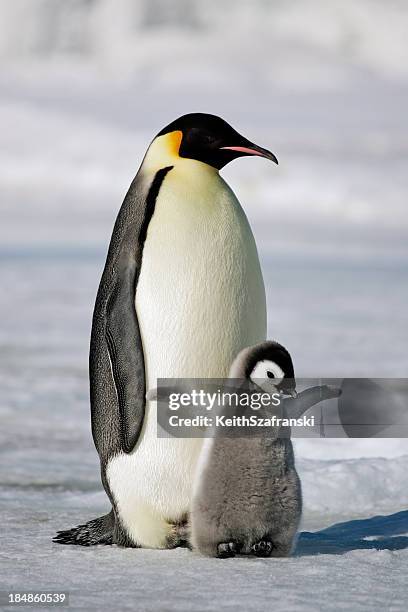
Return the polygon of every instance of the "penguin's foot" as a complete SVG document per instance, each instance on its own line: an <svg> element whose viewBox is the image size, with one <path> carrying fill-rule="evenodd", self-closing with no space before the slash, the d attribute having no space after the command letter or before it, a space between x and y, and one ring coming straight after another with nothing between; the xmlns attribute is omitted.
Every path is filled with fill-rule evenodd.
<svg viewBox="0 0 408 612"><path fill-rule="evenodd" d="M217 546L217 555L215 555L219 558L225 558L234 557L237 551L236 544L233 542L226 542L224 543L219 543Z"/></svg>
<svg viewBox="0 0 408 612"><path fill-rule="evenodd" d="M184 514L177 522L169 522L170 527L170 531L167 537L166 542L166 548L186 547L191 549L190 540L190 527L189 518L188 514Z"/></svg>
<svg viewBox="0 0 408 612"><path fill-rule="evenodd" d="M261 541L254 543L251 549L252 554L253 554L258 557L269 557L271 554L273 549L273 545L271 541L267 540L259 540Z"/></svg>

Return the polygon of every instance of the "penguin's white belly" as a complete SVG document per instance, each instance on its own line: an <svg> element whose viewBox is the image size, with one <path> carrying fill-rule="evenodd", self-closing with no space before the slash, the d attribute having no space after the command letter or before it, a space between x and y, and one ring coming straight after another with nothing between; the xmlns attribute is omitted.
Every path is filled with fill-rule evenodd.
<svg viewBox="0 0 408 612"><path fill-rule="evenodd" d="M167 175L161 188L144 246L142 267L136 292L136 307L143 342L148 389L157 387L157 378L176 377L225 377L233 360L241 348L265 340L266 328L265 292L254 239L242 208L232 192L216 171L199 162L184 160ZM143 430L135 450L130 454L120 454L110 461L107 471L109 483L117 504L122 521L136 543L151 547L164 547L171 529L170 524L189 511L195 468L202 444L200 439L158 439L156 433L156 404L150 402L147 407Z"/></svg>

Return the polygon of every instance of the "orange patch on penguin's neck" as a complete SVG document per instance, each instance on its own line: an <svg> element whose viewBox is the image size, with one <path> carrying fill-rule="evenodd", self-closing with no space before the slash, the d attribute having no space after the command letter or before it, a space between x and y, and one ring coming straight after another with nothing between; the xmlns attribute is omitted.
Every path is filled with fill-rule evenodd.
<svg viewBox="0 0 408 612"><path fill-rule="evenodd" d="M169 155L179 157L179 151L183 135L182 131L177 130L165 135L165 145L167 149Z"/></svg>

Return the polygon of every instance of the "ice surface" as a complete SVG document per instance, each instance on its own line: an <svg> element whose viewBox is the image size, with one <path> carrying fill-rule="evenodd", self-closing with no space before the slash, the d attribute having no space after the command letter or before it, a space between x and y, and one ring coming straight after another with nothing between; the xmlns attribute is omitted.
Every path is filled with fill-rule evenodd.
<svg viewBox="0 0 408 612"><path fill-rule="evenodd" d="M152 611L163 610L192 611L234 610L257 611L263 609L307 611L348 609L357 611L384 610L402 611L406 609L406 594L405 587L408 556L406 550L393 550L389 540L398 540L403 545L402 538L387 538L385 550L365 548L362 534L372 531L350 524L350 538L343 537L349 544L330 551L330 534L310 539L305 535L299 544L300 553L292 559L270 560L238 558L230 560L210 560L181 549L172 551L122 550L115 547L99 547L95 549L55 546L49 544L48 529L56 523L46 522L41 513L33 509L23 517L27 523L18 530L13 522L7 523L7 531L13 533L14 564L6 562L1 581L18 588L23 584L28 588L50 587L69 590L72 610L103 610L107 609ZM373 532L381 533L383 527L379 526Z"/></svg>
<svg viewBox="0 0 408 612"><path fill-rule="evenodd" d="M277 610L339 610L339 602L353 610L406 610L405 576L408 568L408 513L395 514L407 508L408 472L408 446L406 440L295 440L305 503L303 531L299 541L295 558L283 560L208 560L181 548L173 551L121 550L115 547L80 548L52 544L51 538L57 529L67 528L106 512L109 504L100 484L97 457L91 441L88 406L87 353L92 304L103 262L103 254L73 256L56 251L35 256L22 252L0 258L0 269L5 288L1 311L0 385L2 390L0 445L0 503L3 529L0 556L0 589L69 589L72 609L165 610L257 610L272 606ZM324 299L313 303L316 320L325 321L324 334L315 334L316 324L309 323L299 346L296 340L310 315L308 301L321 279L319 269L307 266L307 283L303 261L285 268L285 257L275 258L279 265L268 268L267 287L278 285L279 277L290 278L291 291L288 296L284 286L277 294L273 311L288 345L293 343L303 368L325 369L329 376L341 366L341 359L326 360L325 354L340 338L348 355L347 367L360 369L363 375L382 366L382 357L374 352L386 328L394 329L394 344L404 331L402 308L396 308L391 328L386 309L374 310L373 319L365 316L350 334L343 332L344 307L335 306L329 318ZM341 265L345 279L341 301L349 304L354 290L355 267ZM393 295L400 285L399 276L385 271L376 273L377 282L383 283ZM370 339L365 351L372 356L368 364L352 340L355 330ZM370 283L360 297L360 308L370 310L377 287ZM301 348L302 342L313 340L312 362ZM383 514L386 518L373 521L372 516ZM304 304L300 315L296 304ZM359 523L352 523L353 518L364 519ZM401 355L406 346L401 340Z"/></svg>

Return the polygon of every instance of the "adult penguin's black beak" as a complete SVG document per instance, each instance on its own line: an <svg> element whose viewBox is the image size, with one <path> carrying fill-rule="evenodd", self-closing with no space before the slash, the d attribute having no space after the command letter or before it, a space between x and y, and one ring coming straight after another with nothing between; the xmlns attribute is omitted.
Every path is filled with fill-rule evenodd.
<svg viewBox="0 0 408 612"><path fill-rule="evenodd" d="M258 156L263 157L272 161L278 165L278 161L275 155L270 151L252 143L249 141L245 141L244 145L236 146L225 146L221 147L221 149L234 151L238 153L238 156Z"/></svg>

